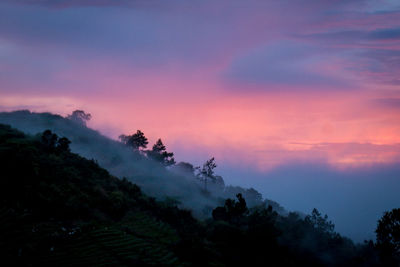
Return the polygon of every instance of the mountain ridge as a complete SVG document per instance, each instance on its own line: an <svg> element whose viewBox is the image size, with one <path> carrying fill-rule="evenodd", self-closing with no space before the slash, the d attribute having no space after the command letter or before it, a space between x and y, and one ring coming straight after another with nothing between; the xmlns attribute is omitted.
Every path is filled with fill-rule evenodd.
<svg viewBox="0 0 400 267"><path fill-rule="evenodd" d="M378 243L370 241L363 244L357 244L335 232L333 223L315 209L312 214L302 217L293 212L281 214L265 201L251 207L247 205L246 200L239 191L234 198L216 199L216 206L208 207L211 215L200 218L173 197L155 198L146 194L141 188L124 177L118 178L100 166L97 160L85 158L71 151L69 139L48 129L35 135L26 134L7 125L0 124L0 161L2 165L0 220L0 249L4 262L24 266L99 266L104 265L133 266L235 266L239 265L308 266L376 266L380 265L397 266L398 257L391 244L385 241L385 233ZM213 199L212 192L202 191L200 186L200 194L205 198ZM398 213L394 211L384 218L389 221ZM378 229L388 229L381 221ZM123 145L116 142L116 146L126 149ZM5 118L1 112L0 121ZM178 180L165 180L170 183Z"/></svg>
<svg viewBox="0 0 400 267"><path fill-rule="evenodd" d="M183 207L189 208L194 211L194 215L200 218L205 218L211 216L211 210L222 203L225 198L234 198L237 193L241 193L250 205L258 205L263 201L262 197L258 200L258 192L253 189L247 189L236 186L226 186L221 188L212 184L209 185L211 194L204 195L203 184L193 175L178 171L170 171L137 151L134 151L115 140L110 139L99 132L61 116L49 113L36 113L25 110L10 112L0 112L0 123L8 124L29 134L36 134L44 131L48 129L59 135L64 136L71 140L71 150L75 153L87 158L96 160L101 166L117 177L125 177L129 180L140 186L145 193L150 195L159 199L172 198L181 203L185 203ZM274 209L282 213L288 213L276 202L271 200L265 199ZM246 196L250 193L251 197Z"/></svg>

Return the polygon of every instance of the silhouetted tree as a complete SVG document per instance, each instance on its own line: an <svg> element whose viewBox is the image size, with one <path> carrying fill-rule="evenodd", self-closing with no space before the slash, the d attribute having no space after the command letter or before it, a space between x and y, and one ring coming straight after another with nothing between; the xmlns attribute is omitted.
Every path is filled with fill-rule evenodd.
<svg viewBox="0 0 400 267"><path fill-rule="evenodd" d="M159 153L164 152L162 151L166 151L166 148L161 139L158 139L156 143L153 145L152 150L153 151Z"/></svg>
<svg viewBox="0 0 400 267"><path fill-rule="evenodd" d="M69 145L71 141L65 137L60 138L50 130L46 130L42 133L41 138L41 142L47 151L52 151L50 152L58 151L56 152L70 151Z"/></svg>
<svg viewBox="0 0 400 267"><path fill-rule="evenodd" d="M175 161L173 157L174 154L170 152L167 152L166 149L165 145L163 144L161 139L158 139L156 143L153 145L152 150L148 151L147 154L149 157L161 163L166 166L169 166L175 164Z"/></svg>
<svg viewBox="0 0 400 267"><path fill-rule="evenodd" d="M91 118L91 114L87 113L86 113L82 110L76 110L72 112L73 113L69 115L65 118L72 120L70 121L73 121L84 126L86 126L88 120L89 121Z"/></svg>
<svg viewBox="0 0 400 267"><path fill-rule="evenodd" d="M138 131L134 134L129 136L123 135L123 134L119 136L120 141L126 145L133 148L134 150L138 150L141 148L146 148L148 143L148 139L144 136L144 133L139 130L136 130Z"/></svg>
<svg viewBox="0 0 400 267"><path fill-rule="evenodd" d="M262 194L257 191L253 188L247 189L237 186L226 186L224 189L224 193L229 197L235 196L239 193L243 195L243 196L246 200L247 204L251 207L257 205L261 205L262 203Z"/></svg>
<svg viewBox="0 0 400 267"><path fill-rule="evenodd" d="M67 151L69 152L70 150L69 145L71 142L70 140L65 137L60 138L57 142L57 149L60 151Z"/></svg>
<svg viewBox="0 0 400 267"><path fill-rule="evenodd" d="M330 221L328 221L328 216L326 215L323 217L319 211L315 208L314 208L311 214L312 215L307 215L305 219L305 222L312 226L313 228L322 233L332 234L334 230L334 224Z"/></svg>
<svg viewBox="0 0 400 267"><path fill-rule="evenodd" d="M237 197L237 201L236 201L234 206L232 212L235 216L240 216L244 215L248 213L248 210L245 199L243 197L241 194L239 194L235 197Z"/></svg>
<svg viewBox="0 0 400 267"><path fill-rule="evenodd" d="M378 225L376 231L377 245L384 255L385 256L390 256L396 258L400 261L400 208L394 209L389 212L385 212L381 219L378 221Z"/></svg>
<svg viewBox="0 0 400 267"><path fill-rule="evenodd" d="M214 171L214 170L217 166L215 162L215 158L213 156L212 158L208 160L205 162L200 170L199 175L198 175L200 179L204 181L205 189L206 191L207 189L207 180L210 179L215 180Z"/></svg>
<svg viewBox="0 0 400 267"><path fill-rule="evenodd" d="M214 220L222 220L237 224L241 222L244 216L248 214L248 210L245 199L244 199L240 193L236 195L237 201L232 199L227 199L226 198L224 207L218 207L213 210L212 213Z"/></svg>
<svg viewBox="0 0 400 267"><path fill-rule="evenodd" d="M50 130L46 130L42 133L41 138L41 142L47 150L53 150L56 146L56 145L58 138L59 137Z"/></svg>

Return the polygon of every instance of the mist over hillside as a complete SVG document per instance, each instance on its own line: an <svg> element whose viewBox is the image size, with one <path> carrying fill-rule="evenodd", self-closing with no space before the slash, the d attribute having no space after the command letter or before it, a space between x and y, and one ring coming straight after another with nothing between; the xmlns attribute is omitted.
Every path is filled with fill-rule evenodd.
<svg viewBox="0 0 400 267"><path fill-rule="evenodd" d="M261 204L270 205L281 214L287 214L286 209L296 211L303 216L311 211L315 207L329 215L336 225L336 230L358 242L375 238L374 232L378 218L388 209L397 207L398 199L395 192L399 186L398 179L396 175L397 171L389 175L383 173L379 170L369 171L363 174L358 174L359 178L355 182L348 174L329 171L319 166L286 166L269 173L267 177L250 168L244 170L235 168L231 166L221 166L216 169L216 173L224 173L223 179L237 186L209 183L207 193L204 189L204 183L196 177L193 173L177 168L180 164L167 168L158 162L152 160L141 152L135 151L118 141L111 139L92 129L58 115L47 113L36 113L24 110L12 112L0 112L0 123L8 124L29 134L37 134L49 129L60 136L65 136L72 141L71 146L72 151L84 157L95 160L112 174L118 177L124 177L140 186L145 193L158 199L163 200L168 199L181 207L190 209L197 218L209 218L213 208L222 204L226 198L234 198L237 193L241 193L250 207ZM254 187L263 194L263 198L271 198L278 201L283 207L276 202L268 199L264 200L256 190L242 188L244 187ZM382 193L386 192L386 198L382 198ZM243 177L252 177L244 181Z"/></svg>
<svg viewBox="0 0 400 267"><path fill-rule="evenodd" d="M2 177L0 181L0 257L5 266L240 266L399 266L399 235L400 208L389 211L379 220L377 228L377 242L370 241L363 244L355 244L350 239L335 232L333 223L316 209L304 218L293 212L281 216L272 206L256 205L250 208L241 193L212 209L211 217L199 220L193 217L191 210L179 208L171 199L158 200L143 193L140 187L123 178L113 176L93 159L87 159L71 152L69 139L57 135L50 130L34 135L26 134L7 125L0 123L0 157ZM207 191L203 195L210 197L214 193Z"/></svg>
<svg viewBox="0 0 400 267"><path fill-rule="evenodd" d="M140 186L145 193L160 199L168 199L178 203L182 207L191 209L196 217L205 218L210 217L212 209L221 204L227 198L232 198L240 192L245 198L249 206L259 205L264 201L259 193L253 189L246 189L236 186L225 186L222 179L222 184L208 183L207 192L204 192L204 184L194 174L183 171L176 167L167 168L145 156L142 152L133 150L118 141L113 140L92 129L61 116L48 113L36 113L25 110L0 113L0 123L8 124L24 132L31 134L38 134L48 129L60 136L64 136L71 140L71 150L86 158L93 159L101 166L117 177L124 177ZM277 203L270 200L265 200L264 204L273 206L275 210L283 214L287 212Z"/></svg>

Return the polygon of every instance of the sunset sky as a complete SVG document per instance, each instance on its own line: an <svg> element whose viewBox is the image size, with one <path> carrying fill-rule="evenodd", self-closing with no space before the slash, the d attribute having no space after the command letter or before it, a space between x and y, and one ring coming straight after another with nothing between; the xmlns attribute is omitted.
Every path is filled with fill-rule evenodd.
<svg viewBox="0 0 400 267"><path fill-rule="evenodd" d="M359 180L362 172L375 181L384 173L391 173L393 166L400 165L400 2L396 0L317 0L280 1L192 0L147 1L143 0L12 0L0 2L0 110L29 109L33 111L48 111L65 115L76 109L83 109L93 115L90 126L113 138L122 133L131 134L140 128L153 143L160 136L169 150L175 152L178 161L191 161L198 164L215 155L222 173L232 176L229 181L248 185L257 184L262 188L266 184L264 175L273 174L285 166L309 165L345 175L349 179ZM252 170L255 178L245 179L237 174L245 169ZM275 199L296 208L295 200ZM400 198L393 197L387 209L400 202ZM395 184L399 187L400 173L395 171ZM266 189L259 189L264 193L274 194Z"/></svg>

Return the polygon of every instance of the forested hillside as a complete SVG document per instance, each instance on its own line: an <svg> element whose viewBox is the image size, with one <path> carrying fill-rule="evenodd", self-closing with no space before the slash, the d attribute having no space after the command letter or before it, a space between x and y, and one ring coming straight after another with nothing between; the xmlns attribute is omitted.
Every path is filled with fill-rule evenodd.
<svg viewBox="0 0 400 267"><path fill-rule="evenodd" d="M168 153L160 140L155 145L148 144L148 150L144 144L147 140L141 130L131 135L120 135L121 142L106 137L86 126L86 120L91 117L82 111L76 116L69 115L65 118L61 116L48 113L36 113L27 110L12 112L0 112L0 123L8 124L22 131L33 135L48 129L59 135L67 137L71 142L70 146L71 151L89 159L93 159L102 167L106 169L113 175L119 177L125 177L130 181L140 186L145 193L160 200L168 200L177 202L181 207L190 209L197 218L206 218L211 216L211 211L217 206L223 204L225 198L233 198L240 192L250 206L261 204L264 200L276 210L282 213L286 213L276 202L264 199L254 188L247 189L236 186L225 185L223 179L209 165L197 167L187 162L179 162L175 164L165 164L167 160L174 159L170 156L166 157L162 155ZM133 142L129 141L129 137L138 138ZM205 190L209 194L204 194Z"/></svg>
<svg viewBox="0 0 400 267"><path fill-rule="evenodd" d="M210 216L200 220L192 216L192 210L179 208L180 204L173 198L156 199L142 192L141 187L123 178L113 176L94 160L90 160L70 151L71 140L48 129L31 136L6 125L0 125L1 198L0 207L0 249L5 265L46 266L128 266L132 265L215 266L252 266L256 265L289 266L319 266L323 265L346 266L361 266L388 265L397 266L399 253L399 209L388 212L377 225L377 241L358 245L335 232L334 224L316 210L306 217L302 217L295 213L280 214L266 201L249 207L241 192L233 198L225 199L219 206L211 209ZM199 190L204 199L213 198L210 192ZM165 167L160 165L159 169L167 173Z"/></svg>

